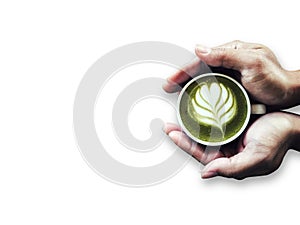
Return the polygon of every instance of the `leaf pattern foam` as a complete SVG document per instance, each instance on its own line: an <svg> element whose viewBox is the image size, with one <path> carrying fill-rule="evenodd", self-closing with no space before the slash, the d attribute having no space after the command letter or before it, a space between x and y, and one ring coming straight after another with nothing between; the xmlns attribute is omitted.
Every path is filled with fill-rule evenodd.
<svg viewBox="0 0 300 225"><path fill-rule="evenodd" d="M189 113L197 122L206 126L212 126L218 128L224 136L225 129L225 125L231 121L235 115L237 111L237 106L235 97L231 89L223 84L218 82L213 82L211 83L201 83L197 88L197 89L191 97L191 103L189 107Z"/></svg>

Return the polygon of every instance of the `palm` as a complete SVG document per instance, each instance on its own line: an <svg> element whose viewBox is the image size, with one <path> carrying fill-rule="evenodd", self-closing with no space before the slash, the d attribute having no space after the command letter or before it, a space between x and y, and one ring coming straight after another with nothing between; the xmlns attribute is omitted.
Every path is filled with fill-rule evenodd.
<svg viewBox="0 0 300 225"><path fill-rule="evenodd" d="M171 124L166 124L165 131L177 145L204 165L208 164L204 169L204 179L205 177L205 171L210 171L210 175L213 171L213 173L229 177L242 178L249 176L267 174L272 172L279 167L288 147L283 140L287 139L287 128L288 124L284 118L284 113L271 113L264 116L255 121L239 139L232 143L216 148L209 147L197 144L190 139L183 133L177 125ZM217 169L222 167L222 170Z"/></svg>

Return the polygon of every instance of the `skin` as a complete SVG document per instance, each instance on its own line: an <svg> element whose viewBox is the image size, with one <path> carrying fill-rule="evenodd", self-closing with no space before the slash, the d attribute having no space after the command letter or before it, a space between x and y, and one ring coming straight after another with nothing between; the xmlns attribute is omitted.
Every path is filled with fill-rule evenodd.
<svg viewBox="0 0 300 225"><path fill-rule="evenodd" d="M283 112L274 112L262 116L249 126L241 137L234 142L227 145L221 146L221 149L215 149L205 150L206 146L201 145L194 142L190 139L181 131L180 127L174 124L165 124L165 131L174 142L178 146L191 155L205 166L202 172L202 178L209 178L217 176L231 177L237 179L243 179L247 177L269 174L278 169L287 151L290 149L300 150L300 116ZM287 71L282 68L274 55L268 48L262 45L235 41L215 48L209 48L201 46L196 46L196 53L199 58L167 79L167 83L163 86L164 90L171 93L179 90L181 85L198 74L201 69L201 60L210 66L236 70L239 73L232 73L244 86L254 99L274 108L280 109L298 105L300 98L300 71Z"/></svg>
<svg viewBox="0 0 300 225"><path fill-rule="evenodd" d="M252 98L267 105L279 108L286 108L300 104L300 71L288 71L282 68L272 51L265 46L259 44L247 43L239 41L235 41L213 48L209 48L197 45L195 52L198 57L195 61L188 65L180 71L168 78L166 83L163 87L165 91L171 93L179 90L181 84L183 84L192 77L198 75L201 70L201 61L203 61L210 66L215 67L219 67L236 70L234 74L235 76L237 71L240 76L236 77L250 94Z"/></svg>

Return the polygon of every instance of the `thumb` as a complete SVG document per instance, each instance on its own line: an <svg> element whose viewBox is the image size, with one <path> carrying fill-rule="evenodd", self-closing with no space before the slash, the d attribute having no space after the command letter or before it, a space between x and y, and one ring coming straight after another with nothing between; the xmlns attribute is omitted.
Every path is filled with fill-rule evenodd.
<svg viewBox="0 0 300 225"><path fill-rule="evenodd" d="M256 171L257 167L262 163L263 159L259 154L256 155L252 153L247 151L246 147L243 151L229 158L224 158L226 157L219 158L212 161L203 168L202 173L202 178L210 178L219 175L226 177L232 177L238 179L242 179L248 176L251 176L260 171Z"/></svg>
<svg viewBox="0 0 300 225"><path fill-rule="evenodd" d="M195 51L196 55L203 61L207 64L214 67L222 67L230 69L238 70L238 71L242 72L243 69L248 68L254 65L256 61L254 53L251 50L247 49L238 48L238 49L223 47L210 48L202 46L203 45L197 45Z"/></svg>

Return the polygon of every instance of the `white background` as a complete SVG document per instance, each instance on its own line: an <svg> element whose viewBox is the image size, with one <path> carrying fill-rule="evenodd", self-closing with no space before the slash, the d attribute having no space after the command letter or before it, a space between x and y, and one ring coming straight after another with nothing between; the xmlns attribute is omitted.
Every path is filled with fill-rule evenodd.
<svg viewBox="0 0 300 225"><path fill-rule="evenodd" d="M240 1L183 1L179 4L174 1L98 1L11 1L0 2L0 105L0 224L205 224L281 224L287 221L291 224L298 224L299 218L297 204L300 200L299 191L300 154L296 152L289 152L279 170L269 176L238 181L219 178L202 181L199 172L201 168L195 161L191 161L181 172L171 179L161 184L145 188L130 188L116 185L105 180L92 171L80 155L73 133L72 110L76 90L85 72L99 57L117 47L137 41L164 41L181 46L192 51L196 43L212 46L236 39L266 44L275 52L284 67L288 69L299 69L300 34L298 29L300 16L297 1Z"/></svg>

